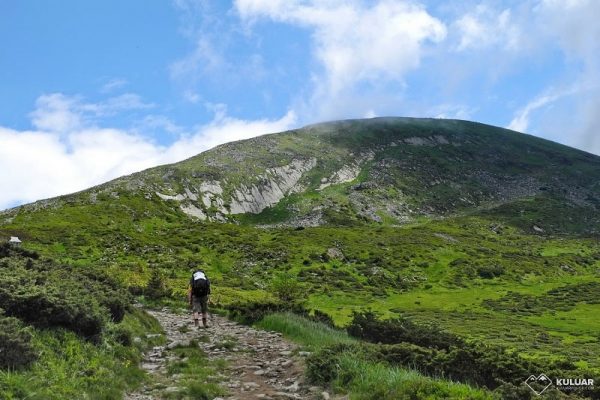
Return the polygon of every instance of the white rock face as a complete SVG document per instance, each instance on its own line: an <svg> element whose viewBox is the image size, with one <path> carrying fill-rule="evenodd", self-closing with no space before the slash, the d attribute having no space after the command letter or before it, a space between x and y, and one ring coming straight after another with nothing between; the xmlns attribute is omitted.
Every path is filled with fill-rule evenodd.
<svg viewBox="0 0 600 400"><path fill-rule="evenodd" d="M205 220L215 220L224 221L227 214L255 213L256 214L277 203L287 195L297 189L297 185L303 174L316 166L316 157L308 160L294 160L288 165L269 169L263 174L257 177L259 182L250 186L243 184L234 191L230 203L229 210L225 206L225 202L223 198L223 189L220 181L209 181L201 183L198 191L194 192L188 188L184 189L185 193L173 196L155 192L162 200L191 201L180 205L181 210L188 215ZM220 210L215 216L211 216L193 203L201 200L203 206L207 208L215 206Z"/></svg>
<svg viewBox="0 0 600 400"><path fill-rule="evenodd" d="M197 207L192 204L180 204L180 209L186 214L191 216L196 217L202 220L206 220L207 216L201 209Z"/></svg>
<svg viewBox="0 0 600 400"><path fill-rule="evenodd" d="M166 200L171 200L182 201L186 199L186 196L182 194L178 194L174 196L166 195L159 192L155 192L161 199Z"/></svg>
<svg viewBox="0 0 600 400"><path fill-rule="evenodd" d="M197 195L195 193L191 192L189 188L186 187L185 190L185 192L187 196L190 200L196 201L197 199Z"/></svg>
<svg viewBox="0 0 600 400"><path fill-rule="evenodd" d="M219 181L209 181L207 182L203 182L200 186L199 191L205 193L203 192L208 192L214 194L222 194L223 190Z"/></svg>
<svg viewBox="0 0 600 400"><path fill-rule="evenodd" d="M234 191L231 200L229 213L233 214L250 213L259 213L266 208L278 203L288 193L294 188L301 178L304 173L315 167L317 161L314 157L308 160L293 160L291 164L280 167L268 169L264 175L258 176L260 183L249 186L243 184L238 189ZM226 212L223 206L222 212Z"/></svg>
<svg viewBox="0 0 600 400"><path fill-rule="evenodd" d="M357 162L344 166L339 170L335 172L328 178L322 178L320 186L317 190L321 190L333 184L337 184L349 182L355 180L358 176L361 170L361 166L363 162L372 160L376 154L372 151L367 152L362 154L358 157Z"/></svg>
<svg viewBox="0 0 600 400"><path fill-rule="evenodd" d="M358 176L361 170L359 165L355 164L351 164L343 167L337 171L333 174L320 185L318 190L321 190L333 184L337 184L354 181Z"/></svg>
<svg viewBox="0 0 600 400"><path fill-rule="evenodd" d="M208 208L212 206L212 202L215 201L217 204L217 206L222 206L223 202L222 197L223 190L219 181L210 181L201 183L199 190L202 194L202 201L204 206Z"/></svg>

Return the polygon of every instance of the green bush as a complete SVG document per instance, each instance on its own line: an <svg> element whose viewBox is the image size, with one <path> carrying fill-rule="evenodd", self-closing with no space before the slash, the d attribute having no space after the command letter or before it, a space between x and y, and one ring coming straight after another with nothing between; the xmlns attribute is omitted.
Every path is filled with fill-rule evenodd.
<svg viewBox="0 0 600 400"><path fill-rule="evenodd" d="M37 359L37 355L31 343L32 336L30 331L16 318L0 316L0 369L16 369L28 366Z"/></svg>
<svg viewBox="0 0 600 400"><path fill-rule="evenodd" d="M147 298L155 300L160 299L166 297L170 294L165 277L160 270L154 269L146 287L144 290L144 294Z"/></svg>
<svg viewBox="0 0 600 400"><path fill-rule="evenodd" d="M121 321L128 307L129 298L125 291L103 274L93 269L83 270L68 266L58 265L47 260L41 260L33 253L21 249L3 248L0 254L5 256L1 259L0 290L0 306L8 316L13 316L39 328L63 327L88 338L98 339L106 323L110 319L115 322Z"/></svg>
<svg viewBox="0 0 600 400"><path fill-rule="evenodd" d="M290 303L268 302L248 302L246 303L234 303L227 306L226 308L230 317L238 322L249 325L253 324L259 321L267 315L279 312L284 312L289 311L301 315L308 316L307 311L297 304Z"/></svg>
<svg viewBox="0 0 600 400"><path fill-rule="evenodd" d="M376 314L370 311L364 312L354 312L352 321L346 329L350 335L370 342L377 343L389 344L405 342L427 347L432 347L440 349L446 349L463 343L462 339L454 335L444 331L433 325L423 325L417 324L406 318L399 318L387 320L382 320L378 318Z"/></svg>
<svg viewBox="0 0 600 400"><path fill-rule="evenodd" d="M414 369L431 376L442 376L449 379L497 390L508 398L518 398L521 382L533 371L544 371L550 376L572 376L576 366L570 362L558 360L550 363L537 362L525 359L517 354L499 346L492 346L474 342L467 342L429 326L421 326L405 319L379 320L373 313L368 312L356 315L348 328L349 333L378 344L364 344L357 354L362 354L363 358ZM314 372L327 374L332 372L327 369L328 363L322 360L318 362L318 355L316 360L308 363L322 369L326 372ZM325 355L327 360L340 352L340 348L333 347L322 350L321 356ZM580 369L578 375L595 378L595 374L590 371L584 371ZM590 396L589 390L579 389L578 395Z"/></svg>
<svg viewBox="0 0 600 400"><path fill-rule="evenodd" d="M358 344L353 344L341 343L325 347L311 354L306 361L306 373L307 377L311 382L322 385L327 385L335 379L339 373L339 357L346 352L354 354L356 358L366 358L365 347Z"/></svg>
<svg viewBox="0 0 600 400"><path fill-rule="evenodd" d="M270 288L280 301L285 303L292 302L298 302L304 290L297 277L286 272L280 272L275 274L270 283Z"/></svg>
<svg viewBox="0 0 600 400"><path fill-rule="evenodd" d="M481 266L477 268L477 272L480 277L486 279L491 279L503 275L505 271L504 267L501 265L487 265L485 266Z"/></svg>

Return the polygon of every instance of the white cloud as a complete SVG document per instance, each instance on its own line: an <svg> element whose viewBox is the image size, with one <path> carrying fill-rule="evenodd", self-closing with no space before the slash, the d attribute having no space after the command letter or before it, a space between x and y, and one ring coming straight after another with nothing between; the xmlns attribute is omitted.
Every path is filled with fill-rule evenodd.
<svg viewBox="0 0 600 400"><path fill-rule="evenodd" d="M232 67L219 50L215 48L212 42L205 37L201 37L196 40L195 48L191 53L180 59L172 63L169 68L172 80L181 81L185 81L188 85L199 79L202 75L211 76L220 71L226 70Z"/></svg>
<svg viewBox="0 0 600 400"><path fill-rule="evenodd" d="M476 109L468 106L464 105L442 104L434 107L428 110L427 114L432 115L436 118L453 119L467 120L471 119Z"/></svg>
<svg viewBox="0 0 600 400"><path fill-rule="evenodd" d="M590 67L598 67L598 62L600 58L600 25L597 20L600 15L600 2L596 0L540 0L535 9L540 27L548 35L558 39L562 48L566 53L583 61Z"/></svg>
<svg viewBox="0 0 600 400"><path fill-rule="evenodd" d="M401 2L385 0L379 1L372 7L367 7L360 1L305 1L237 0L235 4L240 16L249 21L263 17L278 21L306 27L312 30L315 56L320 62L325 70L324 83L328 92L337 93L362 81L375 81L379 79L389 79L401 82L406 72L418 67L423 53L422 47L427 42L440 42L445 38L446 29L443 23L427 13L423 7L411 2Z"/></svg>
<svg viewBox="0 0 600 400"><path fill-rule="evenodd" d="M127 80L120 78L113 78L107 82L100 88L100 92L104 94L110 93L125 86L129 83Z"/></svg>
<svg viewBox="0 0 600 400"><path fill-rule="evenodd" d="M508 127L522 132L532 128L536 133L588 151L600 153L600 143L597 129L600 125L600 114L597 107L600 103L600 28L596 18L600 15L600 2L593 0L538 0L532 8L531 30L536 32L539 47L554 47L560 49L565 56L566 71L563 75L563 79L571 81L561 88L551 87L531 100L515 114ZM536 123L532 125L532 119L536 119ZM552 107L553 113L547 112Z"/></svg>
<svg viewBox="0 0 600 400"><path fill-rule="evenodd" d="M34 127L41 130L56 132L69 132L79 128L82 125L81 116L72 110L79 101L77 97L68 97L58 92L53 94L40 96L36 101L36 109L30 115Z"/></svg>
<svg viewBox="0 0 600 400"><path fill-rule="evenodd" d="M456 51L473 50L479 50L490 47L498 46L506 50L517 50L523 41L523 35L521 31L521 27L513 21L513 16L510 9L498 10L485 3L480 3L474 10L463 15L455 22L453 27L457 32L459 36L459 42L456 46Z"/></svg>
<svg viewBox="0 0 600 400"><path fill-rule="evenodd" d="M279 0L236 0L235 7L241 18L251 25L261 19L269 19L273 21L295 25L310 30L312 37L313 56L320 68L313 70L312 95L308 102L304 101L303 119L337 118L346 109L346 115L360 116L370 111L379 112L373 109L374 103L365 105L363 100L367 98L389 97L390 87L386 83L393 82L396 87L403 85L406 74L419 66L425 54L428 43L439 43L446 38L446 27L441 21L431 16L424 7L414 2L385 0L369 3L356 0L352 1L332 0L325 1Z"/></svg>
<svg viewBox="0 0 600 400"><path fill-rule="evenodd" d="M297 120L296 114L292 111L288 111L285 115L276 120L265 119L255 120L243 120L228 116L224 107L220 104L214 118L210 123L198 127L195 132L191 135L183 137L168 148L165 153L165 157L170 160L181 160L223 143L251 138L264 134L280 132L291 129L296 126Z"/></svg>
<svg viewBox="0 0 600 400"><path fill-rule="evenodd" d="M549 92L535 98L518 111L506 128L520 132L526 132L529 127L530 116L532 112L549 104L555 101L567 93L554 92L556 93Z"/></svg>
<svg viewBox="0 0 600 400"><path fill-rule="evenodd" d="M54 94L42 95L36 101L36 109L30 115L34 127L40 130L55 132L67 133L81 128L97 117L114 115L123 111L131 110L150 109L156 105L143 102L140 96L136 94L128 93L109 98L103 102L93 103L84 103L80 96L68 96L61 93L52 93Z"/></svg>
<svg viewBox="0 0 600 400"><path fill-rule="evenodd" d="M63 94L42 95L36 103L37 107L31 114L32 122L37 130L21 131L0 127L0 170L5 172L0 175L0 209L15 205L73 192L128 174L161 164L176 162L192 156L219 144L292 128L296 123L296 115L291 111L278 119L243 120L229 116L224 105L215 106L215 117L211 122L197 127L192 133L181 135L169 146L158 145L148 138L138 134L133 130L114 129L97 126L81 116L90 108L94 111L119 108L106 106L107 102L97 104L83 103L79 97L70 97ZM148 122L179 130L170 120L154 116Z"/></svg>

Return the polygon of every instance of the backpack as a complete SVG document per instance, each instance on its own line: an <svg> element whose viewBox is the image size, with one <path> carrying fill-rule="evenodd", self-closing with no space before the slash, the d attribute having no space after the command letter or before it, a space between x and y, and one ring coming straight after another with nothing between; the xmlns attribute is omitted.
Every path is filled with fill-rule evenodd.
<svg viewBox="0 0 600 400"><path fill-rule="evenodd" d="M203 271L198 271L193 274L192 281L192 294L197 297L201 297L209 295L210 284L208 279Z"/></svg>

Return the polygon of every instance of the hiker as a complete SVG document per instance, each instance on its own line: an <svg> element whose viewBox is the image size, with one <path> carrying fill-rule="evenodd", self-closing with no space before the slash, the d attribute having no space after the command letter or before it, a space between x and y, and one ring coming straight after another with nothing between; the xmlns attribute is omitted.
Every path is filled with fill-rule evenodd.
<svg viewBox="0 0 600 400"><path fill-rule="evenodd" d="M210 282L204 271L198 268L193 274L189 284L188 297L189 304L192 309L194 321L194 326L199 327L199 313L202 312L202 321L204 329L208 327L207 319L208 309L208 297L211 293L210 286Z"/></svg>

